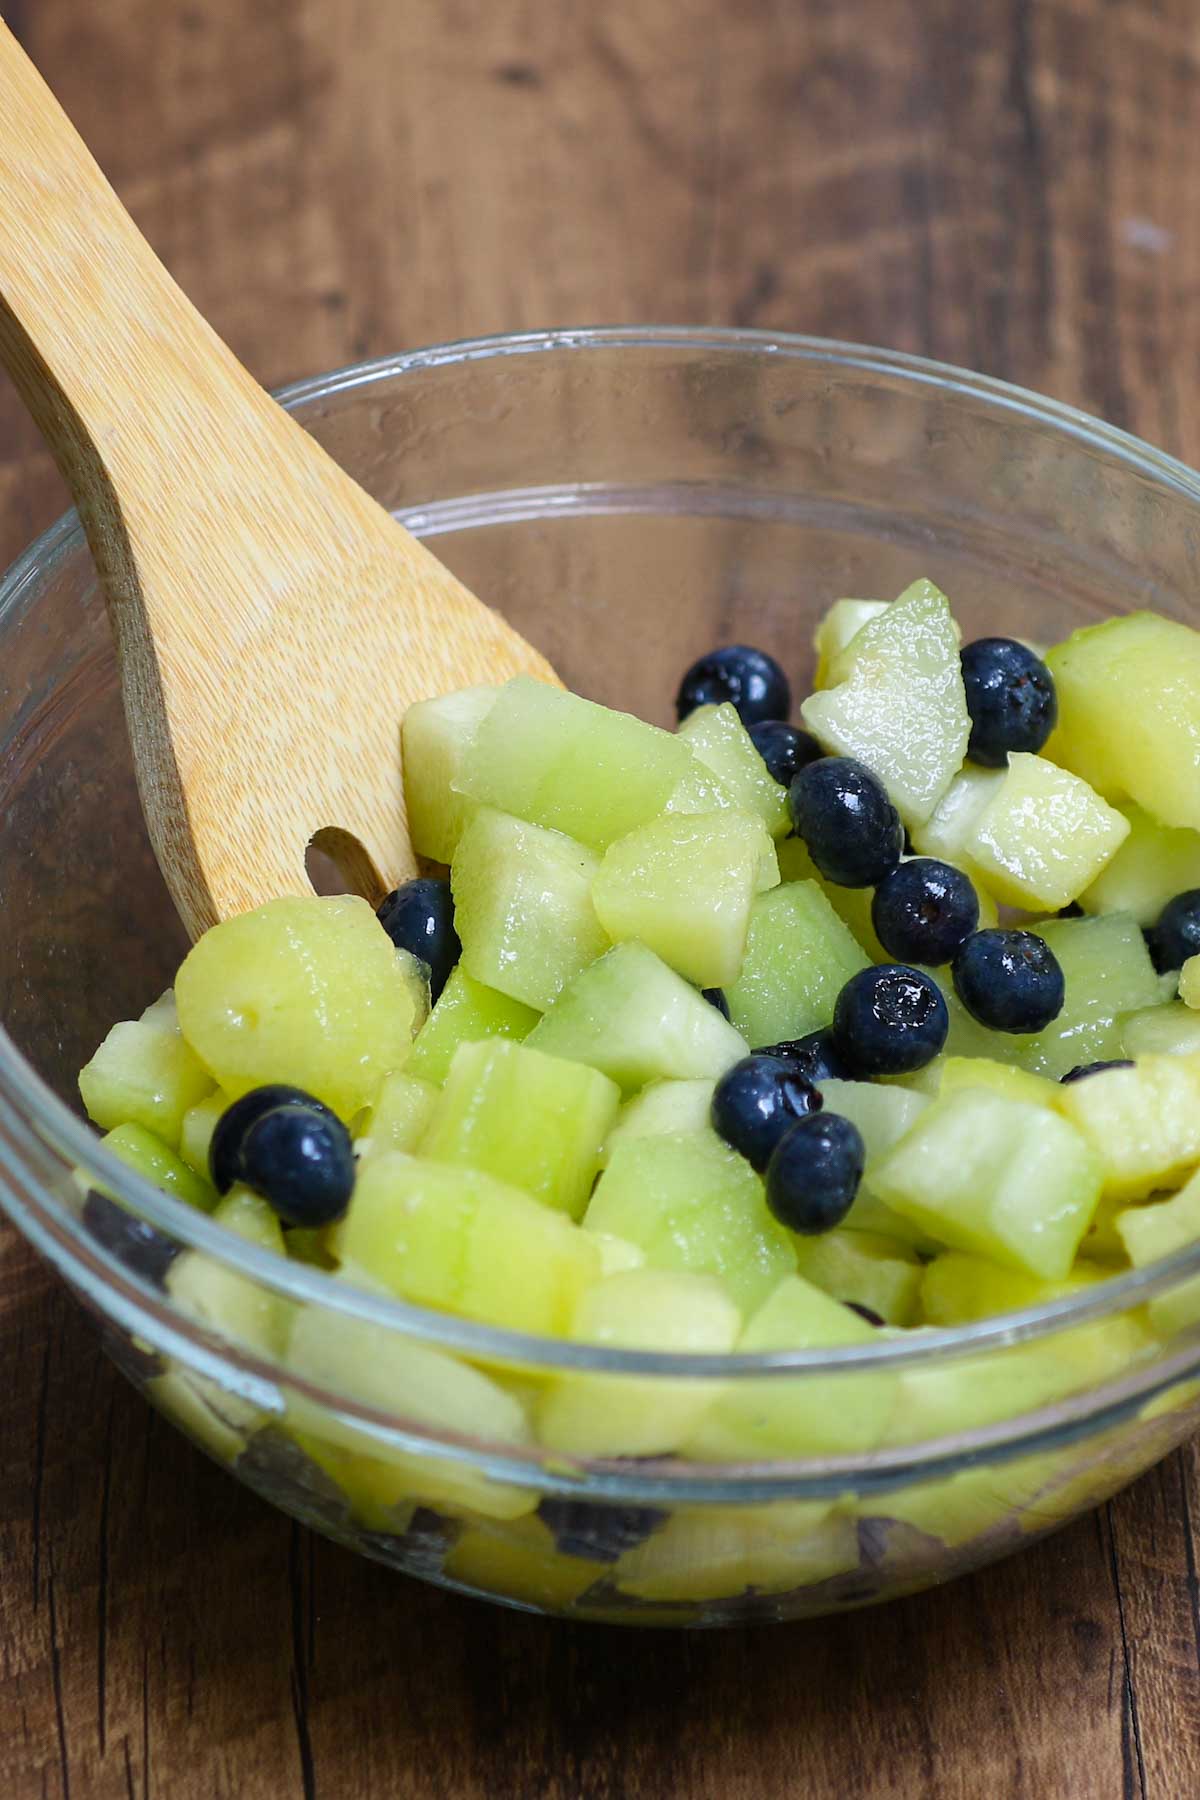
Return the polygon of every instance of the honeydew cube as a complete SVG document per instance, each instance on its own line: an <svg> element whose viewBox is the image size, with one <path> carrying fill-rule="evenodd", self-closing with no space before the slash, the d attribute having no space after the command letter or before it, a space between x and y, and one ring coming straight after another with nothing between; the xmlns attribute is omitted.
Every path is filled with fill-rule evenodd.
<svg viewBox="0 0 1200 1800"><path fill-rule="evenodd" d="M829 1079L820 1083L826 1111L849 1119L859 1130L865 1143L866 1159L863 1179L844 1224L857 1233L875 1235L912 1246L927 1247L931 1241L908 1219L893 1211L873 1191L871 1170L912 1127L931 1102L925 1094L900 1086L884 1083Z"/></svg>
<svg viewBox="0 0 1200 1800"><path fill-rule="evenodd" d="M608 947L608 939L592 905L591 885L600 863L592 851L560 834L485 807L467 824L457 848L451 873L456 928L462 944L461 964L474 979L542 1012L568 982Z"/></svg>
<svg viewBox="0 0 1200 1800"><path fill-rule="evenodd" d="M814 635L813 643L817 658L813 689L820 690L834 686L846 677L849 659L846 655L861 628L887 610L887 602L844 598L835 601L822 617Z"/></svg>
<svg viewBox="0 0 1200 1800"><path fill-rule="evenodd" d="M799 1275L842 1303L853 1303L870 1309L890 1326L906 1326L913 1321L922 1281L922 1269L915 1252L894 1238L856 1229L839 1228L815 1237L796 1237L794 1241Z"/></svg>
<svg viewBox="0 0 1200 1800"><path fill-rule="evenodd" d="M497 687L475 686L409 706L401 725L401 749L408 828L413 847L419 854L441 863L450 863L467 820L474 809L473 803L454 788L468 747L482 721L496 700Z"/></svg>
<svg viewBox="0 0 1200 1800"><path fill-rule="evenodd" d="M1133 1266L1140 1269L1200 1243L1200 1177L1195 1176L1176 1194L1167 1200L1119 1211L1113 1223ZM1170 1287L1150 1299L1147 1310L1154 1328L1165 1337L1194 1328L1200 1319L1200 1276Z"/></svg>
<svg viewBox="0 0 1200 1800"><path fill-rule="evenodd" d="M752 904L760 887L760 869L766 857L774 867L774 851L762 821L755 813L727 812L696 815L665 814L609 847L592 884L592 900L601 928L613 942L640 941L697 986L721 986L737 979L745 952Z"/></svg>
<svg viewBox="0 0 1200 1800"><path fill-rule="evenodd" d="M1054 1111L984 1089L962 1088L934 1102L871 1175L872 1188L887 1205L948 1246L991 1258L1046 1280L1062 1279L1067 1273L1096 1208L1101 1188L1101 1162L1082 1134Z"/></svg>
<svg viewBox="0 0 1200 1800"><path fill-rule="evenodd" d="M746 950L739 978L725 987L732 1023L755 1048L800 1036L830 1023L838 995L848 978L869 964L868 957L815 881L791 882L757 898L752 908Z"/></svg>
<svg viewBox="0 0 1200 1800"><path fill-rule="evenodd" d="M105 1147L138 1174L171 1196L210 1213L217 1204L216 1191L202 1173L195 1170L164 1142L139 1124L127 1123L114 1128L101 1140Z"/></svg>
<svg viewBox="0 0 1200 1800"><path fill-rule="evenodd" d="M1104 1192L1111 1197L1133 1200L1144 1198L1156 1189L1175 1185L1200 1162L1200 1055L1148 1055L1139 1058L1134 1067L1105 1070L1063 1088L1059 1103L1062 1112L1091 1145L1102 1169Z"/></svg>
<svg viewBox="0 0 1200 1800"><path fill-rule="evenodd" d="M1179 988L1179 997L1183 1004L1194 1011L1200 1010L1200 954L1188 959L1184 964L1180 973Z"/></svg>
<svg viewBox="0 0 1200 1800"><path fill-rule="evenodd" d="M166 1287L175 1305L185 1314L218 1335L274 1360L282 1352L290 1327L292 1308L289 1302L260 1283L239 1273L207 1252L189 1249L177 1258L166 1276ZM245 1242L284 1257L284 1237L278 1218L267 1202L247 1189L235 1186L218 1204L211 1217Z"/></svg>
<svg viewBox="0 0 1200 1800"><path fill-rule="evenodd" d="M688 746L673 734L528 677L518 677L503 686L467 748L453 787L470 799L565 834L598 851L660 813L693 764Z"/></svg>
<svg viewBox="0 0 1200 1800"><path fill-rule="evenodd" d="M366 901L355 896L313 897L283 897L213 926L194 946L178 971L175 989L183 1034L209 1072L232 1099L264 1083L285 1083L307 1090L347 1120L372 1100L385 1074L405 1064L428 1005L428 986L418 960L393 945Z"/></svg>
<svg viewBox="0 0 1200 1800"><path fill-rule="evenodd" d="M601 1166L606 1166L616 1145L624 1140L646 1136L660 1136L703 1131L708 1125L715 1082L707 1079L694 1080L665 1080L651 1083L621 1108L601 1152Z"/></svg>
<svg viewBox="0 0 1200 1800"><path fill-rule="evenodd" d="M943 1059L938 1092L943 1096L964 1088L984 1088L1010 1098L1044 1106L1055 1106L1061 1090L1057 1082L1014 1065L985 1057L949 1055Z"/></svg>
<svg viewBox="0 0 1200 1800"><path fill-rule="evenodd" d="M707 1602L740 1595L751 1589L758 1593L783 1593L828 1581L860 1566L860 1553L855 1521L824 1501L799 1501L752 1507L690 1507L677 1510L662 1528L620 1559L614 1578L620 1591L657 1604Z"/></svg>
<svg viewBox="0 0 1200 1800"><path fill-rule="evenodd" d="M175 1026L161 1016L115 1024L79 1076L79 1088L86 1110L95 1124L106 1130L127 1123L138 1124L172 1147L178 1147L185 1113L213 1090L211 1075Z"/></svg>
<svg viewBox="0 0 1200 1800"><path fill-rule="evenodd" d="M1200 1016L1182 1001L1149 1006L1123 1015L1119 1021L1122 1055L1133 1058L1154 1054L1188 1054L1200 1052Z"/></svg>
<svg viewBox="0 0 1200 1800"><path fill-rule="evenodd" d="M697 760L715 776L738 808L759 816L770 835L775 838L787 837L792 827L785 788L772 777L733 704L727 702L695 709L680 725L678 734Z"/></svg>
<svg viewBox="0 0 1200 1800"><path fill-rule="evenodd" d="M991 892L1003 903L1032 910L1061 908L1090 885L1129 834L1129 821L1097 795L1086 782L1039 756L1014 753L999 787L975 821L964 846L970 865L978 869Z"/></svg>
<svg viewBox="0 0 1200 1800"><path fill-rule="evenodd" d="M685 774L672 791L663 808L664 813L686 815L738 809L736 798L710 768L693 755Z"/></svg>
<svg viewBox="0 0 1200 1800"><path fill-rule="evenodd" d="M460 964L453 969L427 1020L418 1032L404 1072L430 1083L440 1084L448 1073L455 1053L460 1044L496 1037L524 1040L538 1021L540 1015L531 1007L473 979Z"/></svg>
<svg viewBox="0 0 1200 1800"><path fill-rule="evenodd" d="M591 1233L600 1253L600 1276L604 1278L644 1267L646 1259L643 1249L627 1240L608 1233Z"/></svg>
<svg viewBox="0 0 1200 1800"><path fill-rule="evenodd" d="M1131 825L1128 836L1090 886L1078 896L1080 904L1088 913L1126 912L1142 927L1154 924L1167 902L1178 894L1200 886L1200 831L1161 825L1145 810L1128 802L1121 810Z"/></svg>
<svg viewBox="0 0 1200 1800"><path fill-rule="evenodd" d="M501 1527L468 1524L450 1548L443 1565L446 1577L486 1596L502 1595L539 1610L562 1611L602 1580L607 1571L593 1560L563 1555L557 1548L552 1534L538 1517L529 1517Z"/></svg>
<svg viewBox="0 0 1200 1800"><path fill-rule="evenodd" d="M767 1210L762 1184L747 1163L710 1132L629 1139L614 1147L608 1167L601 1176L585 1216L587 1231L609 1233L628 1239L643 1249L648 1267L717 1277L743 1312L757 1306L782 1275L795 1269L795 1255L788 1235Z"/></svg>
<svg viewBox="0 0 1200 1800"><path fill-rule="evenodd" d="M1048 1282L988 1259L959 1252L945 1252L925 1267L921 1280L920 1303L925 1323L935 1327L949 1327L1038 1306L1085 1291L1112 1277L1109 1269L1080 1259L1064 1279Z"/></svg>
<svg viewBox="0 0 1200 1800"><path fill-rule="evenodd" d="M563 1214L483 1172L395 1153L371 1159L361 1166L350 1206L340 1228L339 1247L344 1268L405 1299L511 1329L552 1336L565 1335L582 1289L598 1278L601 1257L593 1241Z"/></svg>
<svg viewBox="0 0 1200 1800"><path fill-rule="evenodd" d="M920 853L953 863L978 881L981 876L971 863L968 848L977 822L1004 785L1007 772L981 768L967 764L952 780L929 817L911 830L914 847Z"/></svg>
<svg viewBox="0 0 1200 1800"><path fill-rule="evenodd" d="M669 1454L687 1439L721 1389L715 1380L573 1373L561 1376L546 1392L537 1413L538 1437L550 1448L581 1456L629 1456ZM613 1348L696 1354L726 1354L734 1349L742 1326L741 1314L718 1280L702 1275L642 1268L604 1278L582 1296L570 1331L573 1341Z"/></svg>
<svg viewBox="0 0 1200 1800"><path fill-rule="evenodd" d="M209 1179L209 1150L217 1122L230 1103L228 1097L218 1090L189 1109L183 1119L180 1137L180 1155L192 1170L206 1181Z"/></svg>
<svg viewBox="0 0 1200 1800"><path fill-rule="evenodd" d="M582 972L566 988L528 1036L529 1047L598 1068L628 1092L658 1079L715 1079L746 1053L746 1044L734 1027L689 984L643 945L633 942L616 946Z"/></svg>
<svg viewBox="0 0 1200 1800"><path fill-rule="evenodd" d="M586 1206L598 1165L600 1147L616 1115L621 1092L605 1075L581 1063L564 1061L506 1039L460 1045L419 1147L423 1158L484 1171L577 1220Z"/></svg>
<svg viewBox="0 0 1200 1800"><path fill-rule="evenodd" d="M373 1105L361 1119L355 1139L355 1151L359 1158L415 1150L428 1124L438 1097L438 1089L433 1083L406 1072L397 1072L385 1077Z"/></svg>
<svg viewBox="0 0 1200 1800"><path fill-rule="evenodd" d="M1046 755L1081 776L1110 801L1127 796L1164 824L1200 831L1200 634L1187 626L1149 612L1135 612L1079 631L1047 653L1047 662L1054 677L1058 699L1058 725L1046 747Z"/></svg>
<svg viewBox="0 0 1200 1800"><path fill-rule="evenodd" d="M884 784L906 824L913 828L929 817L962 764L970 729L960 663L958 634L945 597L931 582L921 579L856 634L848 650L846 675L837 685L810 696L800 708L804 723L828 752L857 758L871 768Z"/></svg>

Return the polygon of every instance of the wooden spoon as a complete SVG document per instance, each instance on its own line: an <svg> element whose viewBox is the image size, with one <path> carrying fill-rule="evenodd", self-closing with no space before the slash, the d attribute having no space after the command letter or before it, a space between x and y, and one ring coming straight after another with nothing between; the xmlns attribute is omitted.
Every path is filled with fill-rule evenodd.
<svg viewBox="0 0 1200 1800"><path fill-rule="evenodd" d="M476 682L500 682L521 671L554 682L548 663L357 486L253 380L167 275L14 37L0 22L0 354L47 440L76 502L108 601L141 800L160 868L190 933L279 895L311 892L304 857L311 841L334 857L349 884L374 902L414 870L399 768L399 722L409 703Z"/></svg>

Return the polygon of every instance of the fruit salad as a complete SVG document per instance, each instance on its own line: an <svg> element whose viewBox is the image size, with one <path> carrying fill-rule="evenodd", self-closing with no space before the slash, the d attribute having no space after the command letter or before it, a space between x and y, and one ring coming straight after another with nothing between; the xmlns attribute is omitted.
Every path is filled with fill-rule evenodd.
<svg viewBox="0 0 1200 1800"><path fill-rule="evenodd" d="M831 1350L963 1325L1077 1294L1200 1240L1200 633L1149 612L1111 619L1048 649L996 635L964 644L946 596L924 579L892 601L837 599L819 624L815 688L794 711L788 676L767 651L736 644L706 654L683 675L671 731L526 678L429 699L402 720L403 769L413 844L428 870L373 907L358 897L284 897L213 927L189 952L170 991L109 1033L79 1077L83 1103L110 1150L150 1181L258 1247L318 1267L336 1282L512 1332L618 1349L709 1354ZM416 1533L447 1578L557 1607L595 1587L658 1605L847 1579L863 1561L863 1516L835 1503L695 1513L593 1505L380 1444L310 1397L320 1385L443 1432L562 1457L739 1462L866 1454L1004 1420L1107 1380L1200 1320L1200 1285L993 1361L782 1382L646 1379L456 1356L333 1309L285 1302L204 1253L176 1246L107 1193L88 1192L84 1221L184 1313L295 1377L282 1420L164 1363L150 1382L157 1398L225 1459L280 1458L364 1529ZM960 1543L994 1519L968 1470L890 1509L888 1527ZM1034 1460L1000 1510L1046 1499L1052 1470Z"/></svg>

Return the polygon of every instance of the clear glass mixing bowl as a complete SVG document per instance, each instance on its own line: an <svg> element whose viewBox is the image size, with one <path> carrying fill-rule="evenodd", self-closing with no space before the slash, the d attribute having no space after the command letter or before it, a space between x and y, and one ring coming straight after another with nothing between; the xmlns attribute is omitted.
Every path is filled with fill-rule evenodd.
<svg viewBox="0 0 1200 1800"><path fill-rule="evenodd" d="M317 1269L271 1257L145 1185L103 1150L79 1116L75 1074L114 1019L134 1016L168 983L186 945L148 848L132 776L104 607L76 520L67 517L34 546L0 584L0 1200L99 1321L108 1348L147 1396L251 1487L315 1527L396 1568L518 1605L579 1617L640 1623L713 1624L807 1616L915 1589L1013 1549L1104 1498L1186 1436L1200 1413L1200 1248L1037 1312L833 1352L704 1359L597 1350L531 1340L348 1289ZM1108 613L1145 605L1197 624L1200 480L1166 456L1075 411L957 370L850 346L750 333L663 329L562 332L447 346L347 370L290 388L283 401L359 480L546 653L572 688L667 724L678 671L711 643L743 638L770 647L803 681L816 614L838 595L890 596L926 572L948 591L968 633L1002 628L1043 641ZM527 1423L548 1383L585 1377L634 1405L722 1392L765 1418L804 1421L809 1452L792 1460L703 1466L674 1457L587 1462L541 1448ZM185 1313L116 1248L90 1233L84 1195L101 1185L122 1196L172 1242L241 1276L248 1300L327 1310L370 1347L336 1384L299 1379L245 1335ZM509 1394L504 1437L471 1428L443 1397L445 1357L487 1371Z"/></svg>

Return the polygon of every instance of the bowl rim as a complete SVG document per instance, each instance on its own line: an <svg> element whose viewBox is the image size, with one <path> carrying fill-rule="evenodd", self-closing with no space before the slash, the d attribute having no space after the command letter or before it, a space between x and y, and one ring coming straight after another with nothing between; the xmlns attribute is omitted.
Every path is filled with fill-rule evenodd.
<svg viewBox="0 0 1200 1800"><path fill-rule="evenodd" d="M861 1373L946 1362L1027 1342L1131 1309L1200 1273L1200 1243L1139 1269L1112 1276L1081 1293L961 1326L912 1330L860 1344L815 1351L786 1350L722 1355L613 1349L513 1331L391 1298L248 1243L185 1203L171 1198L105 1149L89 1123L71 1110L26 1060L0 1023L0 1172L27 1190L23 1202L12 1205L0 1182L0 1209L57 1264L56 1241L83 1249L90 1263L161 1309L162 1297L95 1245L70 1207L39 1180L32 1198L27 1183L49 1147L96 1178L182 1247L199 1250L280 1296L391 1329L408 1340L465 1355L550 1370L707 1380ZM673 350L779 356L928 387L1015 414L1115 459L1160 485L1200 503L1200 475L1169 454L1077 408L1006 382L909 353L798 334L732 328L622 325L533 331L463 339L354 363L281 387L275 397L291 410L410 372L504 357L603 351ZM46 578L61 560L85 547L79 518L72 509L60 517L0 576L0 623L31 583ZM101 1299L105 1281L96 1279L91 1298Z"/></svg>

